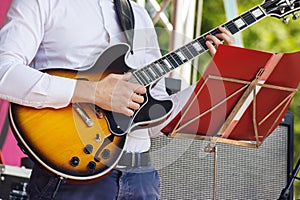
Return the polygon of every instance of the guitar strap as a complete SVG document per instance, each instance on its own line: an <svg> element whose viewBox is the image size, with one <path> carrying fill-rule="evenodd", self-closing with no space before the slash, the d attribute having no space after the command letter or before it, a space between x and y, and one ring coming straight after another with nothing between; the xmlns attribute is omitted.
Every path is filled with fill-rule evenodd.
<svg viewBox="0 0 300 200"><path fill-rule="evenodd" d="M129 45L131 49L131 53L133 54L133 46L134 28L134 23L135 25L133 10L131 5L130 0L114 0L116 11L120 26L125 35L127 42Z"/></svg>
<svg viewBox="0 0 300 200"><path fill-rule="evenodd" d="M5 120L3 124L3 125L0 135L0 152L2 148L3 148L6 137L8 135L9 125L9 120L8 115L6 115Z"/></svg>

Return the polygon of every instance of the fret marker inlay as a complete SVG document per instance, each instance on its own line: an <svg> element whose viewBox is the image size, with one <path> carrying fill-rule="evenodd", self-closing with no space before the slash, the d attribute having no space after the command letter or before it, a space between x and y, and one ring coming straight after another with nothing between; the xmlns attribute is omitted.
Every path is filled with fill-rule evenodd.
<svg viewBox="0 0 300 200"><path fill-rule="evenodd" d="M179 56L182 61L186 61L188 59L182 54L183 53L179 51L175 53Z"/></svg>
<svg viewBox="0 0 300 200"><path fill-rule="evenodd" d="M263 15L265 14L259 9L255 9L257 10L252 11L253 16L257 18L258 18Z"/></svg>
<svg viewBox="0 0 300 200"><path fill-rule="evenodd" d="M244 26L246 26L246 23L240 18L238 19L234 22L236 26L240 29Z"/></svg>
<svg viewBox="0 0 300 200"><path fill-rule="evenodd" d="M192 44L195 49L199 52L201 52L203 49L201 45L197 42L195 42Z"/></svg>
<svg viewBox="0 0 300 200"><path fill-rule="evenodd" d="M171 64L166 60L163 60L163 62L167 65L169 69L173 69L172 68Z"/></svg>

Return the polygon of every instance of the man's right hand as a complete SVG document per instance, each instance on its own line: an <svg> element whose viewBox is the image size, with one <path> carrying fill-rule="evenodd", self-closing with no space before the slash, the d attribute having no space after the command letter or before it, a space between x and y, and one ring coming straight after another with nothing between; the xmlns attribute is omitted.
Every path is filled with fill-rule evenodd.
<svg viewBox="0 0 300 200"><path fill-rule="evenodd" d="M140 109L140 104L144 102L144 98L139 94L145 94L147 89L143 86L138 84L127 82L131 75L132 74L128 73L123 75L115 74L110 74L102 80L95 82L79 80L77 81L75 89L72 100L72 102L79 102L92 103L106 110L121 113L128 116L132 116L134 114L134 110Z"/></svg>

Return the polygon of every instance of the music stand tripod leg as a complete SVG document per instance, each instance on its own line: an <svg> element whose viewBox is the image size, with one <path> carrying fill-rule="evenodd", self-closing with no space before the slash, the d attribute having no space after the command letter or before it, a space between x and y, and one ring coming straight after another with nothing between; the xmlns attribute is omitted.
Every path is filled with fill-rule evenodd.
<svg viewBox="0 0 300 200"><path fill-rule="evenodd" d="M300 180L300 178L297 177L297 175L300 169L300 159L299 159L294 170L293 171L291 178L288 183L287 185L282 191L278 200L285 200L289 197L291 189L292 189L293 183L295 179Z"/></svg>
<svg viewBox="0 0 300 200"><path fill-rule="evenodd" d="M212 142L208 144L204 149L205 152L210 153L214 153L214 170L213 185L214 189L213 187L213 200L216 200L217 188L217 147L215 142Z"/></svg>

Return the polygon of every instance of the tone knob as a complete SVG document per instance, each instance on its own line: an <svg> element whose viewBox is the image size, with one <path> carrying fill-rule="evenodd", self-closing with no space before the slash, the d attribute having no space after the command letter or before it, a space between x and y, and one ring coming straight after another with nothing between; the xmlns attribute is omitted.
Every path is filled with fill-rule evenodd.
<svg viewBox="0 0 300 200"><path fill-rule="evenodd" d="M94 161L90 161L87 166L88 170L90 171L94 171L96 168L96 163Z"/></svg>
<svg viewBox="0 0 300 200"><path fill-rule="evenodd" d="M108 149L104 149L102 153L103 154L101 154L103 159L109 159L110 155L110 150Z"/></svg>
<svg viewBox="0 0 300 200"><path fill-rule="evenodd" d="M70 165L74 167L78 166L80 161L80 160L77 156L73 156L70 161Z"/></svg>
<svg viewBox="0 0 300 200"><path fill-rule="evenodd" d="M91 154L93 150L93 146L91 144L87 144L84 148L84 152L87 154Z"/></svg>

